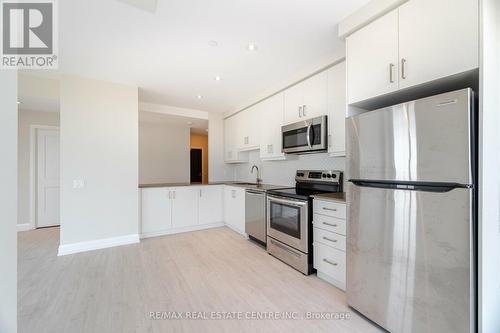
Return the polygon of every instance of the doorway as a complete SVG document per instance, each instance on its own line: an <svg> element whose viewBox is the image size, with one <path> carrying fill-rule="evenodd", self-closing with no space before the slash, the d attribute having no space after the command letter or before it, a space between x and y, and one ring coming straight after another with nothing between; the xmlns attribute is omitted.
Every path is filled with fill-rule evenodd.
<svg viewBox="0 0 500 333"><path fill-rule="evenodd" d="M54 226L60 225L60 214L59 203L60 191L59 176L60 172L59 167L60 156L59 135L59 128L36 128L34 137L35 141L32 148L33 166L34 166L32 182L34 185L34 208L36 216L35 228Z"/></svg>
<svg viewBox="0 0 500 333"><path fill-rule="evenodd" d="M202 134L200 130L191 128L190 138L190 142L191 170L191 183L199 183L208 184L208 163L209 165L208 156L208 137L207 132L203 129L204 134ZM201 180L200 177L200 170L201 172ZM201 166L201 170L199 169Z"/></svg>
<svg viewBox="0 0 500 333"><path fill-rule="evenodd" d="M191 183L202 183L202 149L194 148L193 147L190 151L190 175Z"/></svg>

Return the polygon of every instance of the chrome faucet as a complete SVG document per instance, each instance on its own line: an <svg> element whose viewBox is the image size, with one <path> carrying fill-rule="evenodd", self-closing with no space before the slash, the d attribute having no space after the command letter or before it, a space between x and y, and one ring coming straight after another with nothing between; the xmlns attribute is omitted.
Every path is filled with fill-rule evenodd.
<svg viewBox="0 0 500 333"><path fill-rule="evenodd" d="M260 179L259 174L259 167L257 165L253 165L251 169L251 171L252 175L255 168L257 170L256 183L259 185L262 181L262 179Z"/></svg>

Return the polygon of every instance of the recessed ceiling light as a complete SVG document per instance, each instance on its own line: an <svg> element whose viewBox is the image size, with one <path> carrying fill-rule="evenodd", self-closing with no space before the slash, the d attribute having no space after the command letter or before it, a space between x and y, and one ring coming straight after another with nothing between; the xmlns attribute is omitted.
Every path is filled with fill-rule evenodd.
<svg viewBox="0 0 500 333"><path fill-rule="evenodd" d="M220 81L221 79L221 77L219 76L215 76L214 79L216 81Z"/></svg>
<svg viewBox="0 0 500 333"><path fill-rule="evenodd" d="M257 49L257 45L253 43L249 43L247 46L247 50L250 51L256 51Z"/></svg>
<svg viewBox="0 0 500 333"><path fill-rule="evenodd" d="M218 46L218 42L214 40L210 40L208 43L208 45L212 47L216 47Z"/></svg>
<svg viewBox="0 0 500 333"><path fill-rule="evenodd" d="M197 97L196 95L197 99L201 99L204 97L201 95L197 95Z"/></svg>

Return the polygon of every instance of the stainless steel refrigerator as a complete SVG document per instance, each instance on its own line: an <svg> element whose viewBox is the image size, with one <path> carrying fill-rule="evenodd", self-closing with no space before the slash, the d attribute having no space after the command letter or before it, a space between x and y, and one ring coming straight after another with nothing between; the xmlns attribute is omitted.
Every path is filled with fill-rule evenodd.
<svg viewBox="0 0 500 333"><path fill-rule="evenodd" d="M468 88L356 115L347 119L348 234L347 249L347 299L350 306L390 332L418 333L423 332L474 332L476 315L475 282L475 171L476 167L474 93Z"/></svg>

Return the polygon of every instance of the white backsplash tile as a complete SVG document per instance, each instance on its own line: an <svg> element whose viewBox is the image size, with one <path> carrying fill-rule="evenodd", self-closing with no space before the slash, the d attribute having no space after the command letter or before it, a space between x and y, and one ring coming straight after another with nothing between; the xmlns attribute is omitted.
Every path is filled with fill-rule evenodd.
<svg viewBox="0 0 500 333"><path fill-rule="evenodd" d="M264 183L278 185L291 186L295 186L295 176L296 170L302 169L309 170L336 170L345 171L345 157L331 157L326 153L322 154L296 155L289 160L281 161L262 161L259 157L259 150L249 152L249 162L244 164L235 165L234 176L234 180L242 181L255 182L256 177L255 170L253 174L250 173L252 165L257 165L260 170L262 179Z"/></svg>

